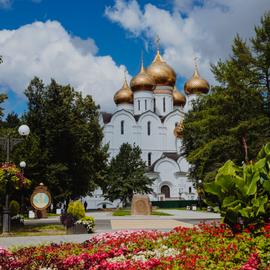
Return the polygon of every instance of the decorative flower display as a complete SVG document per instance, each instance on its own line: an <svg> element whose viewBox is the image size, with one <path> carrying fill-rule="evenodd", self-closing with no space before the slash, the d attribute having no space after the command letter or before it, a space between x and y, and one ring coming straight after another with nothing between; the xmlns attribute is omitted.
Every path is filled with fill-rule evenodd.
<svg viewBox="0 0 270 270"><path fill-rule="evenodd" d="M0 269L14 269L18 270L23 269L58 269L60 270L71 269L104 270L122 270L179 269L187 270L202 269L238 269L243 270L254 269L270 269L270 248L268 234L269 234L268 227L259 233L245 232L234 235L232 231L226 225L213 223L209 225L202 224L191 229L189 228L178 227L168 232L137 230L139 231L121 231L98 234L82 244L72 243L55 244L33 247L22 248L17 250L12 253L4 249L0 248Z"/></svg>
<svg viewBox="0 0 270 270"><path fill-rule="evenodd" d="M89 216L86 216L84 217L74 223L76 224L80 224L84 226L87 230L88 233L93 233L93 232L95 225L95 221L93 217Z"/></svg>
<svg viewBox="0 0 270 270"><path fill-rule="evenodd" d="M11 163L3 163L1 164L0 165L0 192L10 191L12 189L18 190L22 186L26 187L26 188L30 186L31 182L30 180L24 177L19 168L17 168L15 164Z"/></svg>

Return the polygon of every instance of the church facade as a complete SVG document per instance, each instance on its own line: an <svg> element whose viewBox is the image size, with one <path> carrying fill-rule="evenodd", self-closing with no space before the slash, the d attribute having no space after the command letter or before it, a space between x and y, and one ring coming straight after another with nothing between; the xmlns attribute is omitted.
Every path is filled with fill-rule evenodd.
<svg viewBox="0 0 270 270"><path fill-rule="evenodd" d="M196 63L194 74L185 84L184 88L186 96L182 94L175 88L176 80L176 73L161 57L159 50L158 51L152 63L146 69L142 63L140 72L135 76L131 80L129 85L125 79L122 87L114 94L114 101L116 105L116 109L114 113L101 112L100 117L100 125L103 127L104 135L103 143L109 145L110 158L117 155L122 144L126 143L138 145L142 151L142 158L145 162L147 166L147 176L155 179L153 186L153 193L149 196L151 201L166 200L197 200L197 194L192 182L188 177L189 165L185 158L181 154L181 138L185 113L192 105L192 101L202 94L206 94L209 90L209 83L199 75L198 69ZM105 201L102 195L102 191L99 189L94 192L92 199L89 197L85 198L89 205L95 208L104 207L116 207L119 202L110 203Z"/></svg>
<svg viewBox="0 0 270 270"><path fill-rule="evenodd" d="M176 73L162 58L158 49L156 56L149 67L145 68L142 62L140 71L136 76L132 78L129 86L125 79L123 87L114 94L114 101L117 107L115 113L101 113L100 122L104 129L104 144L109 144L109 152L111 158L118 154L120 146L124 143L134 144L139 146L142 151L142 158L148 167L147 174L150 177L156 179L153 186L153 192L150 196L150 200L173 200L178 199L189 200L193 200L197 199L197 195L192 183L188 176L189 165L185 158L180 154L181 146L181 139L182 123L186 112L189 108L193 99L198 95L207 93L209 89L209 85L207 81L200 77L196 64L194 73L192 77L185 85L186 97L178 91L175 86L176 82Z"/></svg>

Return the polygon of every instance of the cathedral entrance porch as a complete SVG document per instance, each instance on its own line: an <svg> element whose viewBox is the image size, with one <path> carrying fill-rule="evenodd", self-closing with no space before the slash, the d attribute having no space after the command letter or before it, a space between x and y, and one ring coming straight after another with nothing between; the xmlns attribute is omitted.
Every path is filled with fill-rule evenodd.
<svg viewBox="0 0 270 270"><path fill-rule="evenodd" d="M165 195L165 199L171 198L170 197L170 189L168 185L163 185L161 188L161 193Z"/></svg>

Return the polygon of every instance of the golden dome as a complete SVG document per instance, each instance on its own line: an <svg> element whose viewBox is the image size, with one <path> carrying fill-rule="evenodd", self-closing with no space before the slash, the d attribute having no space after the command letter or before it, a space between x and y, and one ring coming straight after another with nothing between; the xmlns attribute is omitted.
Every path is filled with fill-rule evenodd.
<svg viewBox="0 0 270 270"><path fill-rule="evenodd" d="M114 101L116 104L127 103L133 104L133 93L129 87L127 82L125 78L125 80L124 83L121 89L116 92L114 96Z"/></svg>
<svg viewBox="0 0 270 270"><path fill-rule="evenodd" d="M182 122L178 122L177 126L174 128L174 133L175 137L180 138L182 137L184 128L183 121Z"/></svg>
<svg viewBox="0 0 270 270"><path fill-rule="evenodd" d="M177 87L174 87L173 94L172 93L173 97L173 105L176 106L185 106L186 102L186 97L175 88Z"/></svg>
<svg viewBox="0 0 270 270"><path fill-rule="evenodd" d="M195 65L195 70L193 74L192 78L187 81L184 86L184 90L187 95L194 94L200 94L202 93L207 94L209 90L210 87L208 82L200 76L198 70L197 65Z"/></svg>
<svg viewBox="0 0 270 270"><path fill-rule="evenodd" d="M176 74L174 70L163 60L160 54L159 49L151 65L147 68L146 72L154 78L156 85L169 86L174 86L176 81Z"/></svg>
<svg viewBox="0 0 270 270"><path fill-rule="evenodd" d="M150 91L154 90L155 86L155 81L153 78L153 77L146 73L144 68L143 63L142 63L140 72L134 77L132 79L130 83L131 90L133 91L146 90Z"/></svg>

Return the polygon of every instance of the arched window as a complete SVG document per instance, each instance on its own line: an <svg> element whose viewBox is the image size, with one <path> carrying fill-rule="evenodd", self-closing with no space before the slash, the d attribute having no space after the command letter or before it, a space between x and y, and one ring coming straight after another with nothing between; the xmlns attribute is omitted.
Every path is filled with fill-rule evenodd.
<svg viewBox="0 0 270 270"><path fill-rule="evenodd" d="M138 100L138 109L140 112L140 100Z"/></svg>
<svg viewBox="0 0 270 270"><path fill-rule="evenodd" d="M147 100L145 100L145 110L147 110Z"/></svg>
<svg viewBox="0 0 270 270"><path fill-rule="evenodd" d="M154 112L156 112L156 100L154 98Z"/></svg>
<svg viewBox="0 0 270 270"><path fill-rule="evenodd" d="M193 188L189 187L189 193L192 193L192 189Z"/></svg>
<svg viewBox="0 0 270 270"><path fill-rule="evenodd" d="M165 97L163 97L163 112L167 111L166 110L166 108Z"/></svg>
<svg viewBox="0 0 270 270"><path fill-rule="evenodd" d="M121 124L121 135L125 134L124 133L124 121L122 119Z"/></svg>
<svg viewBox="0 0 270 270"><path fill-rule="evenodd" d="M178 124L178 122L175 122L175 128Z"/></svg>
<svg viewBox="0 0 270 270"><path fill-rule="evenodd" d="M151 157L152 153L150 151L148 154L148 165L150 168L151 164Z"/></svg>
<svg viewBox="0 0 270 270"><path fill-rule="evenodd" d="M149 120L147 123L147 135L150 136L151 134L151 123Z"/></svg>

